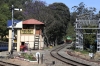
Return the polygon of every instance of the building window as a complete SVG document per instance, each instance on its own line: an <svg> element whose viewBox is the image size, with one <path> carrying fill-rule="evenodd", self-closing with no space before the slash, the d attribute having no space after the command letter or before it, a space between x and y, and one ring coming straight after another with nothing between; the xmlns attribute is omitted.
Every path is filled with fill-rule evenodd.
<svg viewBox="0 0 100 66"><path fill-rule="evenodd" d="M100 30L98 30L98 33L100 33Z"/></svg>
<svg viewBox="0 0 100 66"><path fill-rule="evenodd" d="M40 25L36 25L36 30L39 30L40 29Z"/></svg>
<svg viewBox="0 0 100 66"><path fill-rule="evenodd" d="M96 45L99 47L100 45Z"/></svg>
<svg viewBox="0 0 100 66"><path fill-rule="evenodd" d="M98 38L100 38L100 35L98 35Z"/></svg>
<svg viewBox="0 0 100 66"><path fill-rule="evenodd" d="M98 39L98 42L100 42L100 39Z"/></svg>
<svg viewBox="0 0 100 66"><path fill-rule="evenodd" d="M24 26L23 24L23 29L34 29L34 25L29 25L25 24Z"/></svg>
<svg viewBox="0 0 100 66"><path fill-rule="evenodd" d="M100 48L97 49L99 52Z"/></svg>
<svg viewBox="0 0 100 66"><path fill-rule="evenodd" d="M75 36L78 37L78 35Z"/></svg>

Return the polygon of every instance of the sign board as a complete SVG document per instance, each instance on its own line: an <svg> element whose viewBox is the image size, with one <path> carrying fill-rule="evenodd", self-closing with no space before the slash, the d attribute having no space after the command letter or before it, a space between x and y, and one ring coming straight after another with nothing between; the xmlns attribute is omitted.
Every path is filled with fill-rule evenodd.
<svg viewBox="0 0 100 66"><path fill-rule="evenodd" d="M21 32L21 34L33 34L33 29L22 29Z"/></svg>
<svg viewBox="0 0 100 66"><path fill-rule="evenodd" d="M89 56L92 57L93 57L93 53L89 53Z"/></svg>

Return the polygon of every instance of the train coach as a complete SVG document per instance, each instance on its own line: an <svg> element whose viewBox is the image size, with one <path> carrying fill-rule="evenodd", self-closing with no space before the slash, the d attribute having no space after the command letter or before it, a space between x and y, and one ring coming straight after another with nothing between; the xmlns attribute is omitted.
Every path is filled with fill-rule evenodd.
<svg viewBox="0 0 100 66"><path fill-rule="evenodd" d="M0 51L4 51L8 50L8 42L0 42Z"/></svg>
<svg viewBox="0 0 100 66"><path fill-rule="evenodd" d="M8 51L8 42L0 42L0 51ZM17 44L18 43L14 43L13 46L13 50L16 50Z"/></svg>
<svg viewBox="0 0 100 66"><path fill-rule="evenodd" d="M66 40L67 45L68 44L72 43L72 38L68 36Z"/></svg>

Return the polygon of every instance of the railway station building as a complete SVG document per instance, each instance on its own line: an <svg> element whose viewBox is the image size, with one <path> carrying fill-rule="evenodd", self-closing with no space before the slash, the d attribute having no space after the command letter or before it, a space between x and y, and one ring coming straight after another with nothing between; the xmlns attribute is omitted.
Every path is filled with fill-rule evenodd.
<svg viewBox="0 0 100 66"><path fill-rule="evenodd" d="M22 43L23 43L27 44L28 48L33 49L43 49L44 47L44 40L43 33L44 23L34 19L27 19L29 20L21 21L15 20L13 21L17 24L14 26L14 39L13 43L14 41L13 48L17 50L18 53L20 51L20 47ZM10 53L12 46L12 21L10 20L8 20L7 27L9 30L9 36L8 40L9 38L8 46L8 50Z"/></svg>

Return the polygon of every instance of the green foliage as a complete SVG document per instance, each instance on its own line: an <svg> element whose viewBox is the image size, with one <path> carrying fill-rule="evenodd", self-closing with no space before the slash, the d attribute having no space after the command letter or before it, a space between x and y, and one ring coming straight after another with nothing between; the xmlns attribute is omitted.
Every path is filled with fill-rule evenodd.
<svg viewBox="0 0 100 66"><path fill-rule="evenodd" d="M63 38L65 39L69 36L73 39L71 40L75 40L75 36L74 25L73 27L71 23L69 23L68 26L66 33L67 33L65 37Z"/></svg>
<svg viewBox="0 0 100 66"><path fill-rule="evenodd" d="M3 38L2 42L3 41L8 42L8 38Z"/></svg>
<svg viewBox="0 0 100 66"><path fill-rule="evenodd" d="M73 27L74 25L75 20L76 21L77 16L77 12L74 12L70 13L70 22L72 25Z"/></svg>
<svg viewBox="0 0 100 66"><path fill-rule="evenodd" d="M60 41L64 38L63 37L66 33L67 26L70 19L70 14L69 9L65 4L61 3L54 3L50 5L49 6L49 7L53 13L54 18L55 18L53 22L51 24L52 30L49 31L53 33L52 34L51 37L56 38L52 40L56 40Z"/></svg>
<svg viewBox="0 0 100 66"><path fill-rule="evenodd" d="M45 27L43 32L45 37L45 39L49 41L49 43L52 42L54 42L62 40L64 36L68 36L75 37L75 35L73 24L74 26L73 21L74 23L77 16L75 15L77 15L81 12L83 7L81 6L83 5L85 9L85 11L89 12L90 10L91 9L87 9L87 11L84 5L84 3L80 3L80 5L76 7L77 11L76 12L70 13L69 8L63 3L54 3L47 6L45 2L38 0L39 1L35 0L0 0L0 34L2 41L3 39L3 37L7 35L8 35L7 22L7 20L11 20L11 11L8 9L12 6L10 5L14 5L15 8L22 8L23 10L22 12L16 11L14 11L14 19L20 20L24 20L32 18L35 19L40 20L40 21L45 23ZM95 8L92 8L93 13L95 10ZM81 9L81 10L79 9L80 7ZM93 43L92 41L91 45ZM92 38L91 41L93 40Z"/></svg>
<svg viewBox="0 0 100 66"><path fill-rule="evenodd" d="M73 22L75 22L76 18L79 20L93 20L98 18L96 18L96 14L95 14L96 8L95 7L86 7L86 5L82 2L78 4L78 6L74 6L71 8L74 9L73 12L71 13L71 18L70 18L71 20L70 21L72 23L72 25L74 25ZM88 46L93 45L95 44L95 40L96 40L96 34L92 34L92 33L97 33L97 30L94 30L94 29L86 29L81 31L83 31L83 33L89 33L89 34L83 34L84 36L83 38L84 38L84 47L86 49L91 47ZM86 24L82 26L82 28L97 28L98 26L95 26L95 24L87 25ZM97 15L99 17L99 14ZM91 16L91 15L93 15ZM91 33L91 34L90 33Z"/></svg>
<svg viewBox="0 0 100 66"><path fill-rule="evenodd" d="M2 38L7 35L8 35L7 22L7 20L11 20L11 11L8 9L10 8L12 4L17 8L18 6L19 8L23 7L23 3L24 4L26 0L17 0L16 1L12 0L0 0L0 34L2 42L3 41L7 41ZM17 19L18 19L22 20L23 18L20 12L15 13L17 12L15 11L14 10L14 15L16 16L13 16ZM29 0L27 0L27 1L31 1Z"/></svg>
<svg viewBox="0 0 100 66"><path fill-rule="evenodd" d="M86 34L85 36L84 34L84 39L86 44L95 44L96 35L94 34ZM86 29L85 31L84 29L84 33L96 33L98 31L94 29L88 30ZM89 25L90 26L83 26L86 28L97 28L97 26L93 26Z"/></svg>
<svg viewBox="0 0 100 66"><path fill-rule="evenodd" d="M85 25L82 27L87 28L97 28L99 26L91 25Z"/></svg>
<svg viewBox="0 0 100 66"><path fill-rule="evenodd" d="M8 18L6 14L5 16L4 10L1 15L0 13L0 31L1 41L6 34L7 36L8 31L7 30L7 23L6 23Z"/></svg>
<svg viewBox="0 0 100 66"><path fill-rule="evenodd" d="M62 40L63 37L66 33L67 25L70 19L70 14L69 9L65 4L61 3L54 3L48 6L47 6L45 2L41 1L31 0L15 0L17 1L11 0L0 0L0 14L1 12L0 17L0 35L2 38L3 41L3 37L7 35L8 35L7 22L7 20L11 20L11 11L8 9L12 6L10 5L14 5L15 8L22 8L23 10L22 12L14 11L14 19L20 20L24 20L32 18L39 20L42 22L44 22L46 27L45 26L44 33L45 37L47 37L46 39L50 41L50 42L54 42L57 41Z"/></svg>
<svg viewBox="0 0 100 66"><path fill-rule="evenodd" d="M22 53L21 56L26 59L28 59L32 61L36 61L36 59L33 55L25 53Z"/></svg>
<svg viewBox="0 0 100 66"><path fill-rule="evenodd" d="M80 2L78 6L73 6L72 8L74 9L75 12L77 12L78 15L84 14L85 15L85 14L92 14L93 16L94 12L96 12L96 8L95 7L86 7L86 5L83 2L80 3ZM87 19L90 19L91 17L90 15L88 17L83 17ZM94 18L92 17L92 18Z"/></svg>
<svg viewBox="0 0 100 66"><path fill-rule="evenodd" d="M46 23L45 24L44 32L45 40L47 43L49 40L49 43L54 42L54 43L59 41L63 39L63 37L66 33L67 25L70 19L70 14L69 9L65 4L61 3L55 3L51 4L48 6L46 6L45 2L41 1L33 1L35 2L30 2L25 5L24 4L25 9L23 13L25 19L33 18L41 21L42 22Z"/></svg>
<svg viewBox="0 0 100 66"><path fill-rule="evenodd" d="M80 51L79 49L75 49L75 51L80 52L83 54L89 54L90 52L86 50Z"/></svg>
<svg viewBox="0 0 100 66"><path fill-rule="evenodd" d="M86 44L95 44L95 42L96 36L93 34L88 34L84 35L85 40L84 38Z"/></svg>

